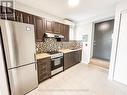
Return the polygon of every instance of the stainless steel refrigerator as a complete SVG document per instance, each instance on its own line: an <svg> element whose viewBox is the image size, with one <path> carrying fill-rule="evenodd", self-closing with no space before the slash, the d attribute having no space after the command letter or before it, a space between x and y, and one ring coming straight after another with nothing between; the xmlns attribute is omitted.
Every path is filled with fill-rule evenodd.
<svg viewBox="0 0 127 95"><path fill-rule="evenodd" d="M36 59L35 54L36 54L35 45L34 26L33 25L16 22L4 20L0 20L0 26L2 34L2 36L4 47L6 59L7 69L9 77L9 80L11 92L12 95L23 95L31 91L36 88L37 88L38 84L37 73Z"/></svg>

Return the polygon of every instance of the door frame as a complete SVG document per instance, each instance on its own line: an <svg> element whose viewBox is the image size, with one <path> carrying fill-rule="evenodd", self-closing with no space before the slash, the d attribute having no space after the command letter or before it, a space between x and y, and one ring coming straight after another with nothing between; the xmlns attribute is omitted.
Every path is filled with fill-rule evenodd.
<svg viewBox="0 0 127 95"><path fill-rule="evenodd" d="M95 29L95 24L97 23L106 21L116 19L114 17L110 17L108 18L102 19L94 21L93 24L92 34L92 38L91 41L92 39L91 44L91 60L93 58L94 46L94 41Z"/></svg>
<svg viewBox="0 0 127 95"><path fill-rule="evenodd" d="M94 37L95 37L95 26L97 23L101 23L102 22L103 23L103 22L107 22L107 21L116 20L114 18L109 18L104 20L99 20L99 21L93 22L93 27L94 27L93 29L93 35L92 35L93 37L92 37L92 57L91 58L94 58L93 55L94 54ZM111 56L110 56L110 60L111 60ZM112 47L111 47L111 50L112 50ZM113 32L114 32L114 29ZM112 46L112 44L111 45ZM112 51L111 51L112 52ZM111 54L110 55L111 55ZM103 59L102 60L103 60ZM109 61L110 62L110 61Z"/></svg>

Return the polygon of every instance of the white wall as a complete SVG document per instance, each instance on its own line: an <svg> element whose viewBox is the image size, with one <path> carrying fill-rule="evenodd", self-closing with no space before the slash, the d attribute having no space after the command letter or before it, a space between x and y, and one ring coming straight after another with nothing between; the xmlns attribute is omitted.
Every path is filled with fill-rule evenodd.
<svg viewBox="0 0 127 95"><path fill-rule="evenodd" d="M77 37L74 39L78 40L82 40L82 36L84 35L88 35L88 42L83 42L83 50L82 63L84 63L88 64L90 60L90 55L91 51L90 53L91 47L91 43L92 31L93 27L92 29L93 25L92 27L93 24L90 22L86 23L83 23L79 24L75 27L77 27L76 30L75 36L76 35L75 37ZM87 47L86 45L87 43Z"/></svg>
<svg viewBox="0 0 127 95"><path fill-rule="evenodd" d="M120 16L121 11L126 10L127 10L127 1L126 0L122 0L124 1L120 1L122 2L118 4L120 5L117 6L115 18L115 23L113 36L113 40L112 51L111 60L110 65L111 63L110 68L109 75L109 79L119 81L123 83L124 83L121 79L121 77L116 77L119 76L119 75L121 72L122 71L124 70L121 70L125 68L117 69L122 66L119 65L123 65L121 64L123 63L121 59L121 63L120 60L118 63L118 60L116 58L116 54L117 52L122 53L122 49L121 51L116 51L120 49L117 49L118 35L119 30ZM126 76L126 72L121 74L124 74L125 78ZM125 66L123 67L127 67L127 65ZM124 54L123 57L124 59ZM121 39L120 37L119 39ZM122 58L122 56L120 57ZM126 82L125 84L127 84ZM118 66L120 67L117 67Z"/></svg>
<svg viewBox="0 0 127 95"><path fill-rule="evenodd" d="M103 21L106 20L113 19L115 14L115 12L108 12L110 13L106 13L90 18L77 23L76 27L75 36L74 38L77 40L82 40L82 36L86 34L88 35L88 42L86 43L85 41L83 48L83 53L82 62L88 64L90 60L91 56L92 58L93 52L93 47L94 33L94 23L97 22ZM85 44L89 45L86 47Z"/></svg>

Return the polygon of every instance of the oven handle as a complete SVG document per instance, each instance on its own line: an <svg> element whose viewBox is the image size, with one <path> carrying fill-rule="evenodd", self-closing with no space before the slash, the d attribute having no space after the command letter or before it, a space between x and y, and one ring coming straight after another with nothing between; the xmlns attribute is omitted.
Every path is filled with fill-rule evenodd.
<svg viewBox="0 0 127 95"><path fill-rule="evenodd" d="M59 57L55 58L51 58L51 60L54 60L59 58L60 59L64 58L62 57Z"/></svg>

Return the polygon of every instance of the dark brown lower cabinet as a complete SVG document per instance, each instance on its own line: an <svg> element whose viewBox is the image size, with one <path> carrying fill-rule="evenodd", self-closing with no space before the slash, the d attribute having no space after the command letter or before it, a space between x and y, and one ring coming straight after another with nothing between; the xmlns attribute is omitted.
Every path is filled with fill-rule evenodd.
<svg viewBox="0 0 127 95"><path fill-rule="evenodd" d="M38 72L38 82L40 83L45 80L51 77L51 65L50 56L49 58L41 59L37 60Z"/></svg>
<svg viewBox="0 0 127 95"><path fill-rule="evenodd" d="M65 70L79 63L80 63L82 54L82 50L80 50L76 51L67 53L64 54L64 70Z"/></svg>

